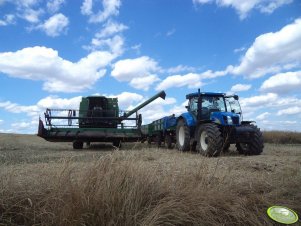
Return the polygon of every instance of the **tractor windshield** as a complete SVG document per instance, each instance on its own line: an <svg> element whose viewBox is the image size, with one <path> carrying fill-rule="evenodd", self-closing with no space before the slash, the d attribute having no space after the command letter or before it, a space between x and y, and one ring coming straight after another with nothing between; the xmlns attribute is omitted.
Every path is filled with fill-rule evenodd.
<svg viewBox="0 0 301 226"><path fill-rule="evenodd" d="M238 114L241 114L242 113L240 105L238 99L233 97L234 96L229 96L231 97L226 97L225 99L226 101L227 111L230 112Z"/></svg>
<svg viewBox="0 0 301 226"><path fill-rule="evenodd" d="M221 96L203 96L202 99L202 108L204 108L213 111L219 111L223 112L226 111L225 107L224 98Z"/></svg>

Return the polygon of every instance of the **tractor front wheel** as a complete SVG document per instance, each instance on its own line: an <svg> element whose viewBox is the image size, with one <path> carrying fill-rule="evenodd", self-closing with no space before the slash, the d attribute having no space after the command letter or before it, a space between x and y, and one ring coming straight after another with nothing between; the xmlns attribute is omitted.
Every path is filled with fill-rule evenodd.
<svg viewBox="0 0 301 226"><path fill-rule="evenodd" d="M197 147L196 147L200 154L210 157L213 156L218 156L222 150L223 146L223 141L220 130L219 129L215 124L208 124L210 123L206 124L200 125L197 131L197 138L196 136L197 143Z"/></svg>
<svg viewBox="0 0 301 226"><path fill-rule="evenodd" d="M260 130L257 126L252 125L248 125L248 126L253 128L255 132L254 133L252 137L250 142L246 143L236 143L236 146L237 150L240 154L251 155L260 155L262 152L264 147L263 136Z"/></svg>
<svg viewBox="0 0 301 226"><path fill-rule="evenodd" d="M177 125L176 132L176 145L178 149L178 150L183 151L189 151L190 149L190 132L189 128L184 121L185 120L179 120Z"/></svg>

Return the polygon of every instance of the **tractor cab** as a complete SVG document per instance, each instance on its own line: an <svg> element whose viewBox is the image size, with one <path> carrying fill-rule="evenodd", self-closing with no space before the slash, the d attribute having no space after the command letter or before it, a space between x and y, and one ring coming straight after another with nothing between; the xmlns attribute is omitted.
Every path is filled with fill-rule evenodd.
<svg viewBox="0 0 301 226"><path fill-rule="evenodd" d="M198 121L212 121L218 124L225 125L238 125L241 120L241 109L239 104L237 95L228 96L224 93L199 92L197 93L192 93L187 95L186 98L189 100L187 108L188 112Z"/></svg>

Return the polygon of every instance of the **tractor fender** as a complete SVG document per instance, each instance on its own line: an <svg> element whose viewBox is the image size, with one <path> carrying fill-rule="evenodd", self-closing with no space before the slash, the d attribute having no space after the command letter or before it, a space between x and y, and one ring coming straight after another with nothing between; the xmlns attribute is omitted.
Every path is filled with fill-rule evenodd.
<svg viewBox="0 0 301 226"><path fill-rule="evenodd" d="M178 117L177 122L182 119L183 119L188 127L195 127L196 125L196 120L192 114L188 112L184 113L183 113Z"/></svg>

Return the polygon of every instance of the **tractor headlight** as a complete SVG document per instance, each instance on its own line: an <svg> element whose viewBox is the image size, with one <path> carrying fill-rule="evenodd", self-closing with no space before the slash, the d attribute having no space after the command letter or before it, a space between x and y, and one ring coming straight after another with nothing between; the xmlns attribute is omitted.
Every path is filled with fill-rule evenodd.
<svg viewBox="0 0 301 226"><path fill-rule="evenodd" d="M227 116L227 123L229 124L233 124L232 118L229 116Z"/></svg>

